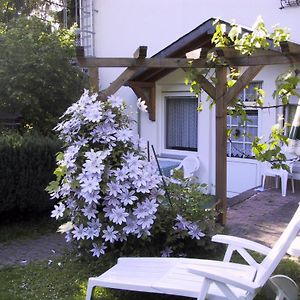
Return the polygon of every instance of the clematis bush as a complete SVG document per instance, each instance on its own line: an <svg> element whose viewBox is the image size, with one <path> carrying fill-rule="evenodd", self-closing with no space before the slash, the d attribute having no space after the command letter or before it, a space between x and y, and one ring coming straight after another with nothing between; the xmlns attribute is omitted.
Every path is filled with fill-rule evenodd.
<svg viewBox="0 0 300 300"><path fill-rule="evenodd" d="M90 95L87 89L79 100L66 110L55 130L64 144L63 152L57 154L56 180L51 182L47 188L52 198L59 201L54 207L51 217L67 222L59 227L59 231L65 234L67 242L74 242L81 251L87 250L94 256L99 257L111 250L121 253L127 251L134 244L138 244L142 247L153 242L160 232L164 231L180 232L188 236L192 239L198 240L204 236L197 223L185 219L186 215L180 215L166 199L161 179L154 161L147 161L145 146L132 129L133 121L125 113L126 107L122 99L115 96L108 97L107 101L99 101L96 94ZM164 252L168 246L168 240L162 243L158 241L154 248ZM168 228L164 228L164 221L168 215ZM136 243L137 238L142 242ZM172 209L171 215L167 212Z"/></svg>

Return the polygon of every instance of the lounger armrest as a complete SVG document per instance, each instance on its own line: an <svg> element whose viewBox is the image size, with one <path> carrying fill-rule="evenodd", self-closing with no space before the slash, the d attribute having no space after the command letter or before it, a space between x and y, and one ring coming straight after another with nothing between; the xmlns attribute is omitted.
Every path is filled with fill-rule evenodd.
<svg viewBox="0 0 300 300"><path fill-rule="evenodd" d="M242 248L255 251L265 255L267 255L271 249L270 248L256 242L251 241L246 239L233 236L225 235L216 235L212 237L212 241L220 243L227 244L233 247Z"/></svg>
<svg viewBox="0 0 300 300"><path fill-rule="evenodd" d="M208 269L205 270L205 267L201 266L202 267L192 267L188 268L188 271L192 273L203 277L212 281L218 282L223 284L230 285L246 290L252 293L254 293L259 287L258 285L250 281L242 281L240 277L234 277L230 272L228 276L214 272Z"/></svg>

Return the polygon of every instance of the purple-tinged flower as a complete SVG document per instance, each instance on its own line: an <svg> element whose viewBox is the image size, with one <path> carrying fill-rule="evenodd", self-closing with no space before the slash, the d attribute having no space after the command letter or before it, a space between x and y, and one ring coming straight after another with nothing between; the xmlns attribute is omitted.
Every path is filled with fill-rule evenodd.
<svg viewBox="0 0 300 300"><path fill-rule="evenodd" d="M137 219L135 217L131 216L129 216L126 220L126 225L127 226L123 227L123 231L128 235L128 234L135 233L137 229L138 225L137 224Z"/></svg>
<svg viewBox="0 0 300 300"><path fill-rule="evenodd" d="M65 205L63 203L59 203L59 205L54 205L54 209L51 214L51 217L58 219L58 218L63 217L63 214L65 210Z"/></svg>
<svg viewBox="0 0 300 300"><path fill-rule="evenodd" d="M95 209L93 205L89 205L87 206L86 206L82 209L80 210L83 212L84 216L86 216L88 219L89 220L96 217L96 215L98 212L99 211Z"/></svg>
<svg viewBox="0 0 300 300"><path fill-rule="evenodd" d="M134 193L136 192L127 190L123 192L120 197L120 201L122 202L124 206L131 205L136 201L138 200L138 197L134 195L136 194Z"/></svg>
<svg viewBox="0 0 300 300"><path fill-rule="evenodd" d="M107 100L110 102L112 107L115 108L120 108L123 104L123 99L117 96L113 95L112 95L110 96L109 96Z"/></svg>
<svg viewBox="0 0 300 300"><path fill-rule="evenodd" d="M96 229L92 227L88 227L86 230L86 238L89 239L94 240L94 237L99 237L100 230L98 229Z"/></svg>
<svg viewBox="0 0 300 300"><path fill-rule="evenodd" d="M105 241L110 241L110 243L113 243L118 240L117 233L118 235L118 231L114 231L114 226L107 226L106 230L103 230L103 234L102 237L103 237Z"/></svg>
<svg viewBox="0 0 300 300"><path fill-rule="evenodd" d="M95 243L91 244L93 245L93 248L89 251L92 252L92 255L97 257L99 258L100 256L105 254L106 247L107 248L108 247L103 244L100 246Z"/></svg>
<svg viewBox="0 0 300 300"><path fill-rule="evenodd" d="M161 252L161 257L170 257L173 252L173 251L171 247L167 247L162 251Z"/></svg>
<svg viewBox="0 0 300 300"><path fill-rule="evenodd" d="M202 232L201 231L197 224L194 223L190 225L188 229L189 229L188 233L191 237L192 239L196 239L198 240L206 235Z"/></svg>
<svg viewBox="0 0 300 300"><path fill-rule="evenodd" d="M74 225L74 230L72 231L73 235L73 237L77 239L77 240L84 239L85 239L86 234L86 230L83 226L83 224L81 224L78 226Z"/></svg>
<svg viewBox="0 0 300 300"><path fill-rule="evenodd" d="M126 218L129 214L125 211L125 208L121 207L117 207L113 208L111 213L109 217L110 219L113 223L121 225L124 222L126 222Z"/></svg>

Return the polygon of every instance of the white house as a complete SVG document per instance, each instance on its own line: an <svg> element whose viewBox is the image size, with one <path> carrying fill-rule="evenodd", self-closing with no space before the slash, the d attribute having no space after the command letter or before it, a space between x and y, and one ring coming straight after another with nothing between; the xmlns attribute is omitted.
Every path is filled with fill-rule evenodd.
<svg viewBox="0 0 300 300"><path fill-rule="evenodd" d="M175 41L180 42L185 35L206 25L209 19L217 17L229 22L233 20L243 26L250 28L260 14L269 29L276 24L290 29L292 41L300 43L300 33L299 18L300 8L298 1L288 0L269 0L265 1L257 0L248 1L242 0L138 0L80 0L81 22L80 26L82 43L86 50L86 55L101 57L131 57L136 48L141 45L148 45L148 57L160 53L162 49L167 51L173 47ZM197 153L201 162L201 168L199 173L200 181L208 184L209 192L215 193L215 111L205 102L206 96L203 92L199 100L189 93L189 87L184 84L185 74L182 70L177 70L164 76L160 74L155 81L155 102L156 110L154 120L150 120L148 114L138 112L136 106L136 96L130 88L124 87L117 92L131 105L132 113L136 116L138 123L137 129L142 137L147 140L153 145L160 156L180 159L191 153ZM227 178L228 195L232 196L259 185L261 181L261 164L253 159L250 147L251 141L244 136L232 143L228 143L227 158L228 174ZM289 107L267 110L248 109L248 113L253 122L248 126L248 130L254 136L268 136L271 127L277 120L278 116L284 114L287 118L291 118L297 103L296 99L292 99ZM251 104L249 100L254 86L259 85L266 91L266 104L275 105L278 101L272 98L276 77L289 66L265 66L242 96L246 102ZM99 70L100 89L106 88L124 70L120 68L104 68ZM228 127L238 131L237 120L228 117ZM198 113L196 109L198 101L203 101L203 111Z"/></svg>

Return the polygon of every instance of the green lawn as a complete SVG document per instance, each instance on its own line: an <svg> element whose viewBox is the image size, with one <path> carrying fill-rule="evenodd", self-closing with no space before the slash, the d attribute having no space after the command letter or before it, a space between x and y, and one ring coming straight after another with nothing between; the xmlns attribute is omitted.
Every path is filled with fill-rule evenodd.
<svg viewBox="0 0 300 300"><path fill-rule="evenodd" d="M50 265L46 262L31 263L27 266L6 268L0 270L0 300L22 300L26 299L35 300L42 300L47 299L52 300L56 299L63 300L81 300L85 299L87 281L88 277L101 274L111 263L104 261L102 264L98 261L92 260L88 261L81 259L75 259L68 255L61 259L55 261ZM159 295L109 290L97 288L95 291L95 300L101 299L105 300L122 299L134 300L143 299L186 299L182 297L159 296Z"/></svg>
<svg viewBox="0 0 300 300"><path fill-rule="evenodd" d="M21 300L25 299L36 300L53 299L66 300L84 300L86 291L86 286L88 277L98 275L108 268L113 262L107 259L103 260L91 260L77 259L75 255L71 254L55 261L50 265L46 262L32 263L26 266L22 266L0 269L0 300ZM104 289L96 289L94 300L101 300L99 299L108 300L120 299L137 300L142 299L154 300L158 299L165 300L187 299L180 297L161 296L161 295L108 290ZM290 260L284 260L278 268L277 273L288 275L300 284L300 264ZM265 299L264 296L259 296L255 299Z"/></svg>
<svg viewBox="0 0 300 300"><path fill-rule="evenodd" d="M22 220L13 222L6 222L2 221L0 224L0 243L4 243L11 242L15 240L19 240L34 239L38 238L43 235L56 232L58 225L56 221L50 218L50 212L49 215L44 215L37 219L26 220Z"/></svg>

